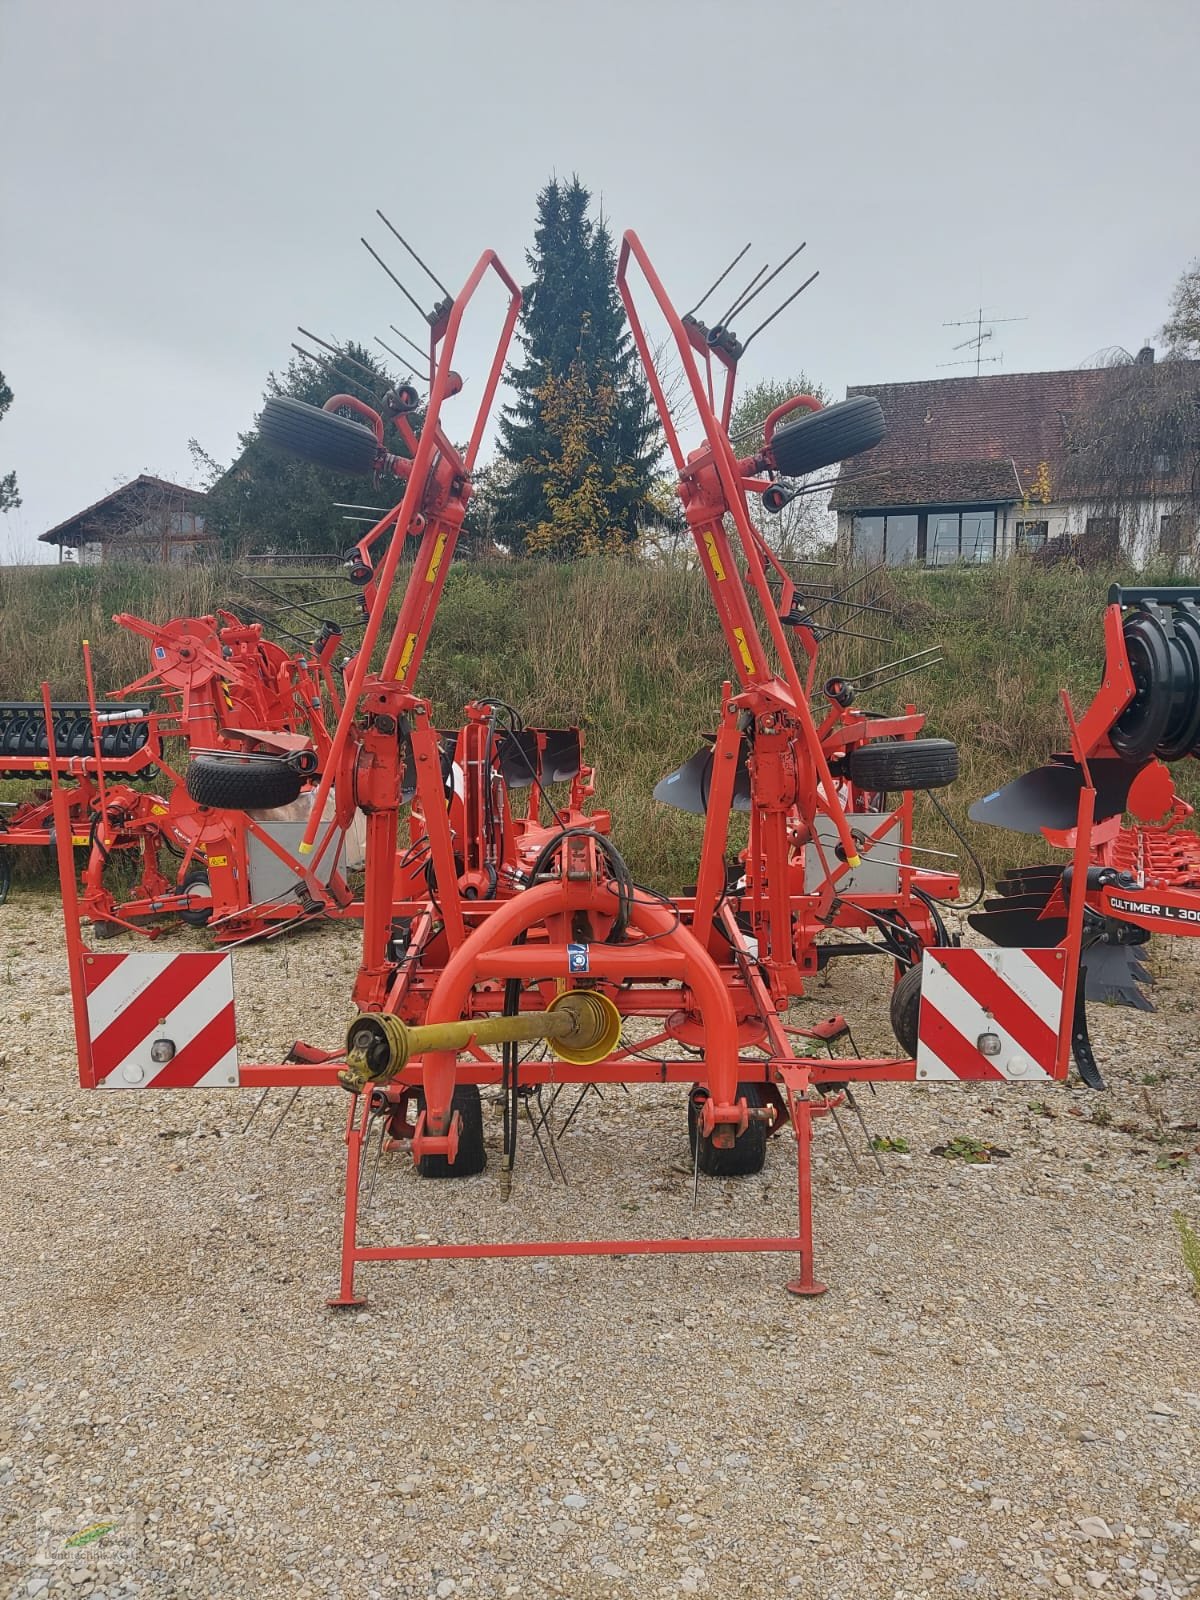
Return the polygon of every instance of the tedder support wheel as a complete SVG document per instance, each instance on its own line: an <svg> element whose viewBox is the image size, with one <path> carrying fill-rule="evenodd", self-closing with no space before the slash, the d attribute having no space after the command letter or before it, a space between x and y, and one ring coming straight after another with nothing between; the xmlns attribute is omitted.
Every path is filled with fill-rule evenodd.
<svg viewBox="0 0 1200 1600"><path fill-rule="evenodd" d="M907 1056L915 1057L917 1050L922 970L921 963L917 962L905 971L893 990L890 1003L890 1021L895 1037Z"/></svg>
<svg viewBox="0 0 1200 1600"><path fill-rule="evenodd" d="M798 477L849 458L877 445L886 434L886 423L879 402L872 396L857 396L804 416L798 421L783 425L774 433L771 450L777 470L785 477Z"/></svg>
<svg viewBox="0 0 1200 1600"><path fill-rule="evenodd" d="M953 741L939 738L909 740L882 741L859 746L850 751L846 764L848 775L857 788L877 791L928 790L949 786L958 776L958 751Z"/></svg>
<svg viewBox="0 0 1200 1600"><path fill-rule="evenodd" d="M186 894L195 889L198 898L211 899L210 883L206 869L202 867L194 867L189 869L180 887L180 892ZM212 915L212 906L207 906L184 909L179 914L182 921L188 926L195 928L202 928L208 925Z"/></svg>
<svg viewBox="0 0 1200 1600"><path fill-rule="evenodd" d="M374 472L379 445L374 432L363 424L289 397L273 397L267 400L259 421L260 436L269 443L321 466L340 472L369 475Z"/></svg>
<svg viewBox="0 0 1200 1600"><path fill-rule="evenodd" d="M764 1121L755 1118L729 1149L714 1146L710 1137L699 1134L699 1109L697 1092L693 1091L688 1102L689 1149L695 1152L700 1171L709 1176L724 1177L750 1176L761 1171L765 1161L768 1127ZM736 1091L739 1098L744 1096L751 1111L762 1106L762 1097L757 1084L739 1083ZM705 1092L700 1091L699 1100L706 1098Z"/></svg>
<svg viewBox="0 0 1200 1600"><path fill-rule="evenodd" d="M303 786L303 777L283 758L260 755L241 756L233 752L228 755L198 755L189 764L186 774L186 786L190 797L202 806L228 810L272 809L289 804L297 799Z"/></svg>
<svg viewBox="0 0 1200 1600"><path fill-rule="evenodd" d="M457 1157L452 1165L444 1155L427 1155L418 1160L418 1169L422 1177L436 1179L465 1178L482 1173L486 1166L481 1095L479 1084L467 1083L455 1087L451 1109L461 1115L461 1125ZM425 1108L424 1092L417 1090L416 1101L418 1116Z"/></svg>

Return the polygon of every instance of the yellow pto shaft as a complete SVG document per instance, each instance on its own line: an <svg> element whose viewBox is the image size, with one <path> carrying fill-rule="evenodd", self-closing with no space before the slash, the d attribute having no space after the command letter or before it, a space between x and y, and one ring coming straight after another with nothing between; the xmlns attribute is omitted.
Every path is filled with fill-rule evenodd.
<svg viewBox="0 0 1200 1600"><path fill-rule="evenodd" d="M456 1055L474 1043L481 1046L546 1039L557 1058L575 1065L589 1065L608 1057L621 1038L621 1016L612 1000L594 989L572 989L559 994L545 1011L409 1026L392 1014L362 1014L351 1023L347 1036L347 1066L338 1076L342 1085L356 1094L369 1084L384 1084L400 1075L411 1058L425 1053L453 1051Z"/></svg>

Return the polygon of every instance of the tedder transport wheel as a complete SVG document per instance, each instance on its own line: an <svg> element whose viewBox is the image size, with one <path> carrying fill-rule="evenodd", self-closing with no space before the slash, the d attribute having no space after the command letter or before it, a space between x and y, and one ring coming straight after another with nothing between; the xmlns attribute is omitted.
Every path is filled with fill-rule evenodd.
<svg viewBox="0 0 1200 1600"><path fill-rule="evenodd" d="M379 447L374 431L362 424L289 397L273 397L266 402L259 421L260 436L269 443L331 470L350 473L373 474Z"/></svg>
<svg viewBox="0 0 1200 1600"><path fill-rule="evenodd" d="M189 764L186 774L186 787L191 798L201 805L225 810L271 809L287 805L297 799L303 786L303 777L283 758L261 755L241 756L232 752L228 755L198 755Z"/></svg>
<svg viewBox="0 0 1200 1600"><path fill-rule="evenodd" d="M468 1083L456 1086L452 1101L452 1109L461 1115L461 1126L457 1158L452 1165L444 1155L423 1156L417 1164L422 1177L435 1179L464 1178L482 1173L486 1167L481 1096L479 1084ZM417 1090L416 1103L418 1115L425 1109L424 1092Z"/></svg>
<svg viewBox="0 0 1200 1600"><path fill-rule="evenodd" d="M872 396L858 396L803 416L800 420L782 426L774 433L771 450L777 470L785 477L797 477L856 455L878 444L886 434L886 423L879 402Z"/></svg>
<svg viewBox="0 0 1200 1600"><path fill-rule="evenodd" d="M193 867L188 870L180 887L180 893L187 894L194 889L199 897L211 899L211 888L206 869L202 867ZM179 914L182 921L187 925L194 928L202 928L208 925L212 915L212 907L210 906L184 909Z"/></svg>
<svg viewBox="0 0 1200 1600"><path fill-rule="evenodd" d="M939 738L909 740L883 741L858 746L849 752L846 765L849 777L857 788L876 791L925 790L940 788L953 782L958 776L958 749L952 741Z"/></svg>
<svg viewBox="0 0 1200 1600"><path fill-rule="evenodd" d="M893 990L890 1003L890 1021L895 1037L907 1056L915 1057L918 1043L918 1023L920 1006L922 967L918 961L905 971Z"/></svg>
<svg viewBox="0 0 1200 1600"><path fill-rule="evenodd" d="M767 1123L756 1119L751 1121L743 1134L738 1137L731 1148L714 1147L711 1137L699 1135L699 1105L696 1091L689 1096L688 1112L689 1149L695 1151L700 1171L709 1176L734 1177L753 1175L761 1171L764 1165L768 1132ZM745 1098L751 1111L762 1106L762 1097L757 1084L738 1083L736 1096ZM699 1103L706 1097L706 1092L699 1091Z"/></svg>

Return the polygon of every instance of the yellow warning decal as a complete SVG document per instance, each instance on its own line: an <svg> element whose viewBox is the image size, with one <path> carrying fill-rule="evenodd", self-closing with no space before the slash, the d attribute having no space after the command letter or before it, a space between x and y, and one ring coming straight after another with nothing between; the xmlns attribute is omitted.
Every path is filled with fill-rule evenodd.
<svg viewBox="0 0 1200 1600"><path fill-rule="evenodd" d="M34 771L49 771L49 762L46 760L36 760L32 763Z"/></svg>
<svg viewBox="0 0 1200 1600"><path fill-rule="evenodd" d="M223 867L227 865L229 859L224 855L213 855L209 854L207 860L209 865L215 867Z"/></svg>
<svg viewBox="0 0 1200 1600"><path fill-rule="evenodd" d="M91 842L88 836L84 836L72 835L72 845L78 847L87 846Z"/></svg>
<svg viewBox="0 0 1200 1600"><path fill-rule="evenodd" d="M441 532L435 542L434 548L426 575L426 582L432 584L435 580L439 571L447 541L447 533Z"/></svg>
<svg viewBox="0 0 1200 1600"><path fill-rule="evenodd" d="M169 808L156 804L151 807L151 814L157 816L166 815Z"/></svg>
<svg viewBox="0 0 1200 1600"><path fill-rule="evenodd" d="M755 671L755 664L745 636L744 630L737 626L733 631L733 636L738 648L744 665L747 671L751 672Z"/></svg>
<svg viewBox="0 0 1200 1600"><path fill-rule="evenodd" d="M402 679L405 674L414 654L418 636L414 633L410 633L406 638L402 651L396 675L397 680Z"/></svg>
<svg viewBox="0 0 1200 1600"><path fill-rule="evenodd" d="M710 530L706 530L703 535L703 540L708 553L714 576L718 582L726 582L726 574L717 549L715 534Z"/></svg>

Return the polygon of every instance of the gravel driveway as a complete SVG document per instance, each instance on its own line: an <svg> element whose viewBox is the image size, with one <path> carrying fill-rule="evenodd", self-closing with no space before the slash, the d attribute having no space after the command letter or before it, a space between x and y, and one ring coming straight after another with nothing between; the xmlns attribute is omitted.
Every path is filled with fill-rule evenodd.
<svg viewBox="0 0 1200 1600"><path fill-rule="evenodd" d="M272 1138L283 1094L242 1134L251 1093L84 1094L76 1089L57 902L26 889L0 912L0 1162L5 1249L0 1295L0 1592L16 1596L390 1597L812 1597L818 1600L1200 1595L1200 1305L1190 1294L1172 1213L1200 1222L1200 1083L1200 947L1156 943L1158 1013L1094 1012L1092 1031L1111 1092L889 1087L863 1102L872 1130L909 1146L857 1171L828 1118L816 1138L818 1268L832 1292L814 1303L787 1297L785 1257L386 1265L363 1270L368 1310L335 1316L323 1306L335 1283L344 1106L341 1090L308 1091ZM464 1184L423 1183L400 1156L381 1166L367 1229L374 1239L572 1236L664 1231L769 1232L788 1226L795 1193L789 1134L773 1145L761 1178L703 1182L693 1215L681 1092L640 1087L587 1102L562 1144L571 1187L553 1186L526 1133L510 1202L499 1203L498 1164ZM328 928L238 955L246 1058L275 1060L294 1036L337 1040L356 956L355 930ZM808 1016L846 1007L862 1046L880 1045L886 973L860 967L817 988ZM928 1153L962 1135L1011 1154L974 1167ZM499 1110L488 1109L489 1143L498 1148Z"/></svg>

